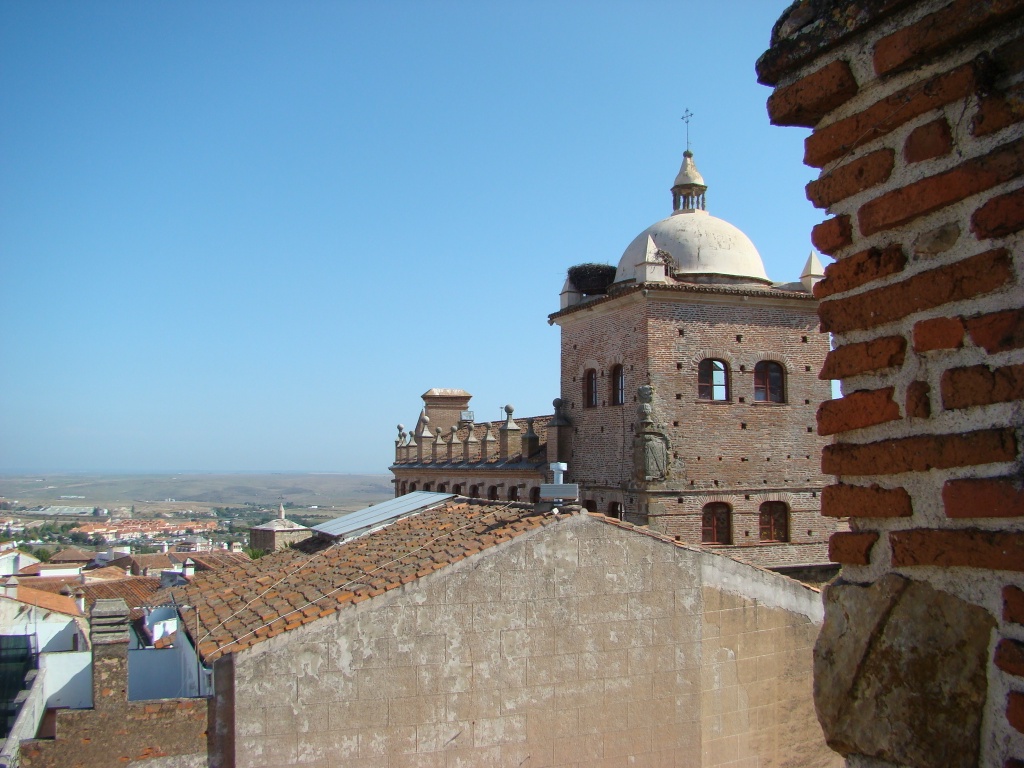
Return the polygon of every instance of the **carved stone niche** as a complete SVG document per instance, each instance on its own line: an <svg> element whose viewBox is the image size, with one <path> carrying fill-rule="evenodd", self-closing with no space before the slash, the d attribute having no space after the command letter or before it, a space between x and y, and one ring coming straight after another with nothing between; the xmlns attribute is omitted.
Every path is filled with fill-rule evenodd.
<svg viewBox="0 0 1024 768"><path fill-rule="evenodd" d="M845 756L862 755L912 768L965 768L979 765L981 721L987 690L986 668L991 631L997 623L988 611L928 584L891 574L868 586L839 581L825 588L825 620L814 650L814 700L828 746Z"/></svg>
<svg viewBox="0 0 1024 768"><path fill-rule="evenodd" d="M649 384L638 388L640 424L634 437L634 478L640 483L660 482L668 479L670 474L670 460L671 444L663 426L655 421L653 402L654 390Z"/></svg>

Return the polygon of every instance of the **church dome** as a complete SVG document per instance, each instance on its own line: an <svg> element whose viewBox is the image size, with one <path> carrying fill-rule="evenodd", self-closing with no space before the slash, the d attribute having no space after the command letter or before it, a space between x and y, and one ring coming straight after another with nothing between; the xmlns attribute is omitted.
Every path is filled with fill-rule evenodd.
<svg viewBox="0 0 1024 768"><path fill-rule="evenodd" d="M616 282L642 278L637 276L637 265L648 261L652 244L668 263L669 275L685 279L685 275L719 276L769 282L761 257L750 239L735 226L704 211L706 184L693 163L692 154L687 150L679 173L672 188L674 211L671 215L647 228L632 241L621 257L616 274Z"/></svg>

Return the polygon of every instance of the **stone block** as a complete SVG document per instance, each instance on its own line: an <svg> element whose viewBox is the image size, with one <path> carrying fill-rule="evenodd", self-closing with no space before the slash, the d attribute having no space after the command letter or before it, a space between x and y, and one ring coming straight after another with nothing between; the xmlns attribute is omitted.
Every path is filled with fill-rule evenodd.
<svg viewBox="0 0 1024 768"><path fill-rule="evenodd" d="M938 765L954 768L978 765L982 709L987 693L986 671L990 633L996 622L986 610L926 584L890 574L868 587L838 582L826 588L826 620L814 652L814 695L820 721L830 746L844 755L861 754L916 768Z"/></svg>

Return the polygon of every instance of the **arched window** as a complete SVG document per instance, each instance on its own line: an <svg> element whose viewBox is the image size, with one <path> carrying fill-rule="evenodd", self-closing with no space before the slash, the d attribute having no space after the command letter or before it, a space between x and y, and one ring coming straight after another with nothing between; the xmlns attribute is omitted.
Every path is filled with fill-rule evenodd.
<svg viewBox="0 0 1024 768"><path fill-rule="evenodd" d="M729 401L729 369L727 363L721 360L708 358L700 361L698 368L698 399L717 401Z"/></svg>
<svg viewBox="0 0 1024 768"><path fill-rule="evenodd" d="M442 493L447 492L447 484L445 483L440 483L437 487L437 492L438 492Z"/></svg>
<svg viewBox="0 0 1024 768"><path fill-rule="evenodd" d="M540 502L540 487L533 487L530 492L530 502L535 504Z"/></svg>
<svg viewBox="0 0 1024 768"><path fill-rule="evenodd" d="M760 507L760 541L789 542L789 512L788 507L784 502L776 501L764 502Z"/></svg>
<svg viewBox="0 0 1024 768"><path fill-rule="evenodd" d="M488 500L494 501L498 500L498 490L496 485L491 485L488 489L488 494L487 496Z"/></svg>
<svg viewBox="0 0 1024 768"><path fill-rule="evenodd" d="M471 485L469 491L469 498L479 498L479 487L476 485Z"/></svg>
<svg viewBox="0 0 1024 768"><path fill-rule="evenodd" d="M592 500L584 500L582 506L588 511L593 512L597 512L597 505L596 501Z"/></svg>
<svg viewBox="0 0 1024 768"><path fill-rule="evenodd" d="M460 484L454 484L451 492L457 495L461 495L462 493L462 485Z"/></svg>
<svg viewBox="0 0 1024 768"><path fill-rule="evenodd" d="M596 407L598 398L597 381L597 377L596 370L592 369L587 369L584 374L584 384L583 401L584 407L589 408Z"/></svg>
<svg viewBox="0 0 1024 768"><path fill-rule="evenodd" d="M732 540L731 527L731 510L728 504L720 502L713 502L704 506L702 517L702 542L709 544L731 544Z"/></svg>
<svg viewBox="0 0 1024 768"><path fill-rule="evenodd" d="M518 501L519 496L518 489L517 485L513 485L508 488L507 495L507 501Z"/></svg>
<svg viewBox="0 0 1024 768"><path fill-rule="evenodd" d="M404 495L408 492L408 488L407 481L403 481L401 484L400 491L400 495Z"/></svg>
<svg viewBox="0 0 1024 768"><path fill-rule="evenodd" d="M785 403L784 374L783 368L779 363L770 361L763 361L756 364L754 372L754 389L755 401L762 402Z"/></svg>
<svg viewBox="0 0 1024 768"><path fill-rule="evenodd" d="M409 490L410 492L414 492L416 491L418 486L416 482L412 482L409 486Z"/></svg>
<svg viewBox="0 0 1024 768"><path fill-rule="evenodd" d="M621 365L615 365L611 371L611 382L610 403L613 405L623 405L625 401L625 380L624 367Z"/></svg>
<svg viewBox="0 0 1024 768"><path fill-rule="evenodd" d="M621 503L617 502L610 502L608 509L608 516L617 519L622 519L622 507Z"/></svg>
<svg viewBox="0 0 1024 768"><path fill-rule="evenodd" d="M424 484L423 489L423 490L428 492L432 490L432 482L428 482Z"/></svg>

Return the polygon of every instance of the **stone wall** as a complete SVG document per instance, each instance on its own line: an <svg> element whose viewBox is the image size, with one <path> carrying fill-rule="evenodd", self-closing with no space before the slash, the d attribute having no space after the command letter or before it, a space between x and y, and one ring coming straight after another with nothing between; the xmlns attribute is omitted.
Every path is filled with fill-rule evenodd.
<svg viewBox="0 0 1024 768"><path fill-rule="evenodd" d="M273 765L336 766L516 766L672 765L679 766L815 766L840 764L824 744L810 700L811 651L821 611L819 594L787 578L587 515L574 515L350 608L265 641L232 657L234 688L234 757L238 768Z"/></svg>
<svg viewBox="0 0 1024 768"><path fill-rule="evenodd" d="M94 708L90 709L61 709L56 711L55 739L39 739L21 742L21 768L106 768L110 766L141 763L151 768L173 765L188 768L207 765L207 699L166 699L137 702L128 702L128 608L123 600L97 600L91 616L93 653L92 675Z"/></svg>
<svg viewBox="0 0 1024 768"><path fill-rule="evenodd" d="M820 375L842 381L844 397L820 407L817 429L834 440L823 452L823 469L837 478L823 493L823 515L850 518L852 531L832 536L831 556L843 565L842 580L826 592L826 621L816 654L816 706L831 745L850 758L850 766L1024 765L1024 494L1021 489L1024 380L1024 236L1024 128L1024 4L1018 0L800 0L784 13L773 33L772 46L757 64L761 82L776 87L767 104L773 123L814 128L805 143L805 163L822 170L806 190L809 200L832 215L812 231L816 246L836 259L816 288L822 330L833 334L834 344Z"/></svg>

